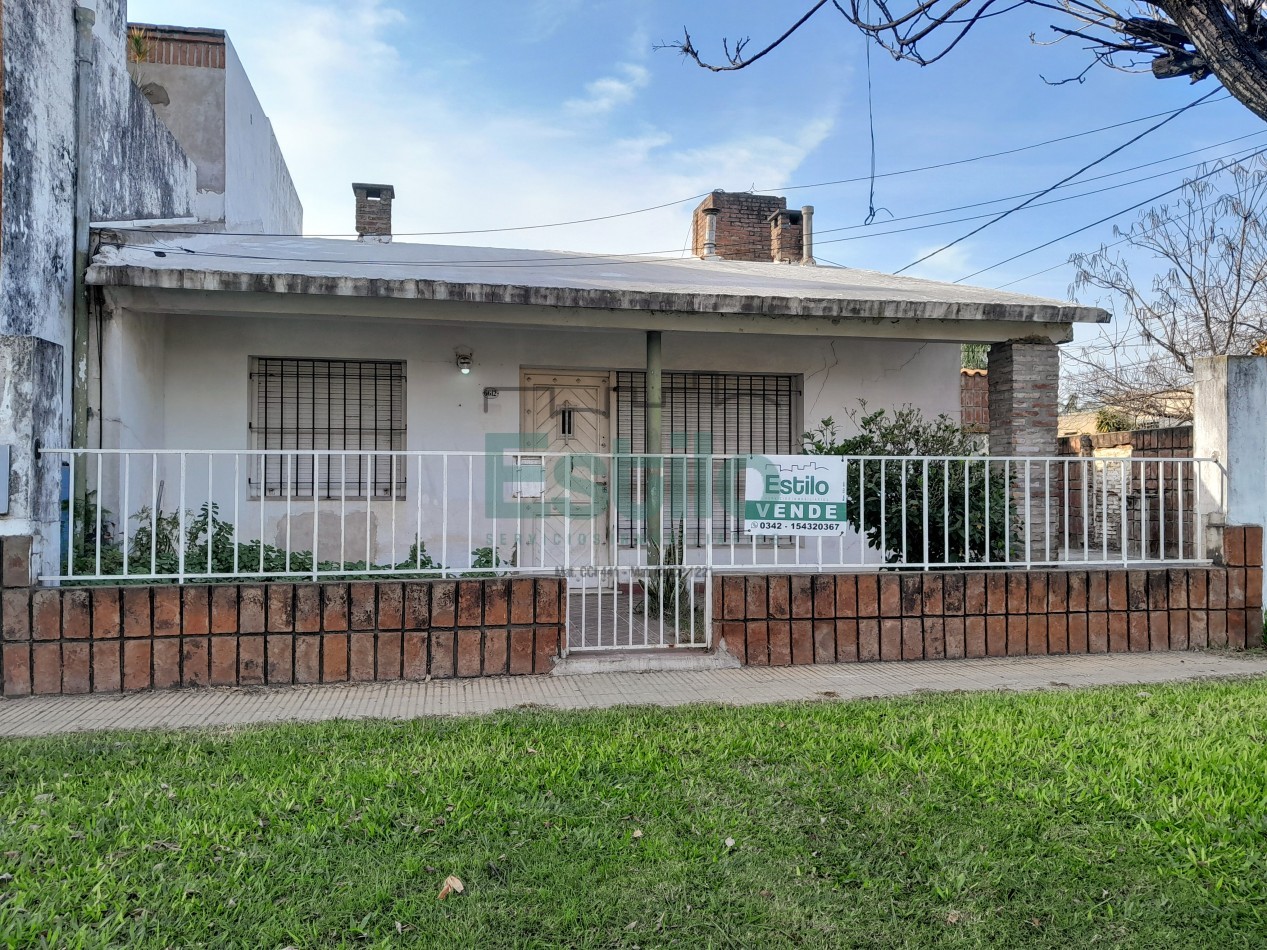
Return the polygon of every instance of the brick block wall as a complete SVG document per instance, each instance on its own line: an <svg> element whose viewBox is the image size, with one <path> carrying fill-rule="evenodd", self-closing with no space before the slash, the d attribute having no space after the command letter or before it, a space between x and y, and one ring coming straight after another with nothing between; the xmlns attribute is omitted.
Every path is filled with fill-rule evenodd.
<svg viewBox="0 0 1267 950"><path fill-rule="evenodd" d="M566 581L558 577L479 580L187 586L168 585L78 588L5 587L0 602L0 658L4 697L40 694L107 692L201 686L255 686L550 673L562 646L566 620Z"/></svg>
<svg viewBox="0 0 1267 950"><path fill-rule="evenodd" d="M225 69L225 37L222 31L155 27L143 24L129 24L129 30L143 30L146 37L145 54L142 61L147 63L220 69Z"/></svg>
<svg viewBox="0 0 1267 950"><path fill-rule="evenodd" d="M1226 528L1224 564L1212 567L1129 570L899 572L845 574L739 575L714 577L714 642L750 666L1004 656L1261 647L1263 630L1261 528Z"/></svg>
<svg viewBox="0 0 1267 950"><path fill-rule="evenodd" d="M1065 524L1064 499L1068 499L1069 546L1081 550L1085 538L1093 549L1101 545L1106 532L1110 549L1121 548L1121 509L1124 500L1127 513L1128 544L1137 549L1146 525L1140 510L1146 503L1151 520L1148 524L1149 556L1160 557L1163 537L1168 557L1201 558L1203 539L1197 537L1195 505L1197 486L1195 466L1169 463L1165 460L1191 457L1193 447L1191 426L1065 437L1059 439L1059 454L1071 458L1096 458L1094 463L1073 462L1056 467L1052 492L1057 505L1057 524ZM1184 551L1179 552L1181 498L1184 515L1183 533ZM1164 529L1156 523L1158 510L1165 514ZM1064 486L1066 469L1068 473L1068 489Z"/></svg>

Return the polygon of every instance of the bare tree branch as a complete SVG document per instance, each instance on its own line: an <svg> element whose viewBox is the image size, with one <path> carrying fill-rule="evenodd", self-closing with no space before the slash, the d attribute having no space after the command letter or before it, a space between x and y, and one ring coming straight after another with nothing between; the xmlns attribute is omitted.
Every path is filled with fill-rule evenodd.
<svg viewBox="0 0 1267 950"><path fill-rule="evenodd" d="M1150 0L1092 0L1013 0L1009 4L999 0L829 0L842 17L897 58L928 66L955 50L979 21L1029 6L1060 13L1067 22L1051 26L1058 36L1085 39L1094 61L1113 68L1133 71L1148 63L1155 78L1188 77L1193 83L1214 76L1231 94L1262 119L1267 120L1267 22L1263 0ZM754 55L745 55L748 39L721 43L725 64L710 63L697 49L688 32L680 42L667 44L702 67L717 72L744 69L781 45L829 2L818 0L782 35Z"/></svg>
<svg viewBox="0 0 1267 950"><path fill-rule="evenodd" d="M1115 229L1115 237L1125 238L1127 255L1104 248L1070 258L1078 268L1070 293L1092 290L1106 292L1121 321L1085 351L1066 348L1065 387L1080 403L1114 407L1152 418L1186 418L1191 412L1189 393L1194 361L1199 356L1251 353L1267 338L1267 203L1267 158L1214 169L1214 175L1188 180L1174 203L1150 208L1125 232ZM1149 283L1140 282L1132 273L1131 264L1142 253L1160 267Z"/></svg>

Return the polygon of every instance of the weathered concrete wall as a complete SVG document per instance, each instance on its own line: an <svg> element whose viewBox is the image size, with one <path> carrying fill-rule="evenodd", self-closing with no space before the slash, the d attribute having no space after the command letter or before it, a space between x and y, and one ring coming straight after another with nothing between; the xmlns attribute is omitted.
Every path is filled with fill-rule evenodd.
<svg viewBox="0 0 1267 950"><path fill-rule="evenodd" d="M1267 518L1267 430L1263 423L1263 413L1267 400L1267 357L1243 356L1221 356L1197 359L1194 368L1194 456L1217 459L1226 471L1226 483L1213 465L1204 467L1202 473L1203 503L1208 510L1222 508L1228 523L1260 523Z"/></svg>
<svg viewBox="0 0 1267 950"><path fill-rule="evenodd" d="M0 334L39 337L68 348L73 246L74 46L75 31L70 4L5 3L3 52L6 84L4 103L3 256L0 260Z"/></svg>
<svg viewBox="0 0 1267 950"><path fill-rule="evenodd" d="M14 445L10 514L0 517L0 533L34 536L37 558L56 561L55 534L48 526L57 519L59 479L57 466L34 460L34 440L55 448L69 443L74 227L76 37L72 2L6 3L3 20L4 94L2 212L0 219L0 377L9 403L0 419L0 442ZM95 218L124 219L188 215L195 181L195 168L128 76L125 57L126 7L124 0L97 0L94 34L95 63L90 97L91 123L89 180L91 212Z"/></svg>
<svg viewBox="0 0 1267 950"><path fill-rule="evenodd" d="M127 34L126 0L97 0L97 22L94 29L95 75L92 110L95 118L91 142L91 164L92 215L94 220L120 220L179 217L191 214L196 181L196 167L183 150L175 135L159 118L127 71L125 39Z"/></svg>
<svg viewBox="0 0 1267 950"><path fill-rule="evenodd" d="M242 233L299 234L302 230L302 207L270 122L259 101L232 44L226 39L225 93L225 224L227 230Z"/></svg>
<svg viewBox="0 0 1267 950"><path fill-rule="evenodd" d="M146 62L133 67L140 83L151 90L154 111L172 131L196 166L197 184L194 212L201 220L222 220L224 215L225 167L225 74L224 68Z"/></svg>
<svg viewBox="0 0 1267 950"><path fill-rule="evenodd" d="M57 536L60 507L58 460L47 456L37 459L37 446L54 446L60 444L62 429L62 376L64 359L61 347L37 337L0 335L0 442L10 445L11 465L6 484L0 485L0 491L7 492L9 513L0 517L0 535L27 535L34 538L38 570L44 572L56 567L58 555Z"/></svg>
<svg viewBox="0 0 1267 950"><path fill-rule="evenodd" d="M161 316L122 309L108 311L98 330L95 326L91 349L95 354L98 343L95 334L101 332L102 366L106 368L103 379L94 360L90 368L95 412L101 416L91 427L89 443L97 446L100 431L100 445L118 448L151 448L162 443L164 436L165 400L165 342L166 320Z"/></svg>

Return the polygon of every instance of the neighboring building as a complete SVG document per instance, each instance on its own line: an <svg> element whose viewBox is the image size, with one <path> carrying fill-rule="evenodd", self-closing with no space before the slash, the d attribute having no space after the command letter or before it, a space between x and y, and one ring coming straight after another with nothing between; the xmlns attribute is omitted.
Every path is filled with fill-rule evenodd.
<svg viewBox="0 0 1267 950"><path fill-rule="evenodd" d="M129 30L143 53L130 64L134 80L198 168L194 212L201 223L222 225L225 230L241 233L298 234L302 229L302 207L271 125L230 40L222 30L131 24Z"/></svg>
<svg viewBox="0 0 1267 950"><path fill-rule="evenodd" d="M83 444L88 426L89 293L75 291L88 257L91 223L109 223L117 230L158 225L212 229L250 225L279 233L300 231L301 211L269 126L223 33L174 30L164 43L191 42L196 34L222 49L222 68L141 64L182 90L161 109L172 123L169 128L130 75L125 0L23 2L0 0L3 178L0 182L0 447L8 448L7 490L0 491L0 535L32 535L48 569L56 565L61 483L57 460L38 456L38 448ZM215 119L204 124L205 140L189 134L205 117L223 115L223 136ZM216 166L224 183L217 198ZM213 72L216 76L195 81L196 74Z"/></svg>

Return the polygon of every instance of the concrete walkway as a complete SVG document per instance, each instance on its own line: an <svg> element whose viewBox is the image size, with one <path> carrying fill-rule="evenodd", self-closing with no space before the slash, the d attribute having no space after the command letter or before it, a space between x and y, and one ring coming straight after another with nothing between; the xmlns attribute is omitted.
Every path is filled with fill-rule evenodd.
<svg viewBox="0 0 1267 950"><path fill-rule="evenodd" d="M565 709L601 708L629 704L679 705L706 701L743 705L778 702L905 695L921 691L988 690L1024 690L1267 675L1267 654L1161 652L1155 653L1009 658L639 673L615 673L559 677L521 677L283 688L218 689L0 700L0 737L34 736L90 730L177 728L241 725L270 722L376 718L405 719L425 716L475 714L526 706Z"/></svg>

